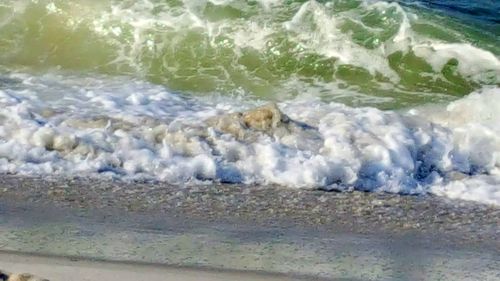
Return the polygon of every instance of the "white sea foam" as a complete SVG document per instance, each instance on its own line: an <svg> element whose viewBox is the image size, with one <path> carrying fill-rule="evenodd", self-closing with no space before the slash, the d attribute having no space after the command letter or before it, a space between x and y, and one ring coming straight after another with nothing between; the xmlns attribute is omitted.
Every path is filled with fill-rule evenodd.
<svg viewBox="0 0 500 281"><path fill-rule="evenodd" d="M352 108L341 104L302 99L278 104L281 110L295 121L307 124L307 129L271 134L248 130L248 138L240 139L209 126L205 121L210 117L248 109L254 106L255 101L226 97L212 100L208 99L186 98L166 91L163 87L125 78L65 76L53 75L36 76L14 74L2 78L3 84L0 93L0 172L5 173L55 175L83 175L97 177L113 177L126 180L137 179L152 179L177 184L213 182L256 184L278 184L292 187L419 193L431 192L439 195L500 205L500 115L500 89L494 88L481 91L447 105L413 109L406 113L379 110L374 108Z"/></svg>

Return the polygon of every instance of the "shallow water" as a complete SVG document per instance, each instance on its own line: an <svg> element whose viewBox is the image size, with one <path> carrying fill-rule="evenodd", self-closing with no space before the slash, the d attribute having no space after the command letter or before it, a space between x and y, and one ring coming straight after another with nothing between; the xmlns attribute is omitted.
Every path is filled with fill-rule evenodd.
<svg viewBox="0 0 500 281"><path fill-rule="evenodd" d="M0 7L0 172L19 174L81 175L122 179L158 180L176 184L221 182L228 183L269 184L324 189L382 191L416 194L430 192L441 195L500 205L500 89L500 48L496 4L491 1L433 3L410 1L395 2L346 0L328 1L164 1L154 0L132 1L16 1L6 0ZM307 126L286 131L260 132L249 128L244 139L222 132L205 121L211 117L250 109L269 101L276 101L280 109L292 119Z"/></svg>

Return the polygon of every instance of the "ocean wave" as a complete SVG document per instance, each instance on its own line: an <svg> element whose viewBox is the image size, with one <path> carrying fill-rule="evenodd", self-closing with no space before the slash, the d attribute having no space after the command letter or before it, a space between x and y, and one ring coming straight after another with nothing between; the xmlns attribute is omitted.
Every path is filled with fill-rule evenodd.
<svg viewBox="0 0 500 281"><path fill-rule="evenodd" d="M156 180L176 184L230 183L247 184L276 184L294 188L319 188L327 190L358 190L392 192L407 194L431 193L492 204L500 204L500 115L500 88L488 87L449 104L417 107L406 111L384 111L371 107L356 108L337 103L310 99L296 99L260 108L264 101L238 96L232 97L222 96L206 98L183 96L167 91L164 87L125 77L92 76L47 74L37 75L18 74L2 75L0 93L0 172L5 173L36 175L105 177L126 180Z"/></svg>
<svg viewBox="0 0 500 281"><path fill-rule="evenodd" d="M321 97L325 101L334 101L356 106L373 106L384 109L408 107L428 102L447 102L488 85L500 85L500 65L497 39L479 31L467 29L414 8L404 8L394 2L346 0L326 1L283 1L275 0L249 1L158 1L154 0L126 1L6 0L0 6L0 64L13 68L24 67L39 69L59 68L74 71L88 71L112 75L129 75L155 83L166 85L170 89L202 95L218 92L228 95L241 94L274 100L285 100L307 93Z"/></svg>

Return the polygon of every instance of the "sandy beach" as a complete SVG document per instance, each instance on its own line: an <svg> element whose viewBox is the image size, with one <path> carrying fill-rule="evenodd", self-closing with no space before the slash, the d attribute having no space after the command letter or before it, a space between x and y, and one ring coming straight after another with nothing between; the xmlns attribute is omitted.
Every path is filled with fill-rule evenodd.
<svg viewBox="0 0 500 281"><path fill-rule="evenodd" d="M0 180L0 247L11 254L2 254L2 269L8 271L28 271L53 280L88 280L84 279L66 279L65 275L76 270L86 276L92 272L133 277L149 266L155 270L147 270L148 280L181 274L183 279L195 278L202 268L220 271L202 271L203 280L229 280L235 272L256 272L237 280L275 280L295 278L337 280L493 280L498 278L500 265L499 223L500 211L497 207L462 201L453 201L433 196L404 196L392 194L355 192L343 193L256 186L214 185L187 187L171 186L158 183L130 183L85 179L53 180L4 176ZM39 255L70 257L56 259L61 266L55 267L47 266L53 259L39 259ZM97 263L90 260L117 261L121 263ZM35 252L36 256L17 255ZM277 275L259 275L259 271ZM16 256L18 262L13 262L10 255ZM63 270L68 264L72 266L70 270ZM72 258L80 261L72 264Z"/></svg>
<svg viewBox="0 0 500 281"><path fill-rule="evenodd" d="M300 278L287 277L245 272L233 272L210 270L178 268L164 266L140 265L141 264L103 262L52 257L10 253L0 252L0 264L14 272L29 272L48 279L56 281L116 280L125 281L149 280L153 281L178 280L192 281L196 280L217 281L242 280L243 281L264 281L305 280Z"/></svg>
<svg viewBox="0 0 500 281"><path fill-rule="evenodd" d="M266 226L274 226L320 227L336 232L391 235L416 233L432 235L436 234L465 243L481 243L485 241L496 241L500 232L500 208L496 206L430 195L403 195L379 192L326 192L322 190L299 189L275 186L216 185L212 184L195 186L178 186L157 182L128 182L85 178L49 179L35 177L1 176L0 181L0 195L3 201L33 205L66 207L72 209L90 210L120 213L120 217L129 214L144 214L151 217L187 217L191 221L241 223ZM499 249L500 244L494 243L494 248Z"/></svg>

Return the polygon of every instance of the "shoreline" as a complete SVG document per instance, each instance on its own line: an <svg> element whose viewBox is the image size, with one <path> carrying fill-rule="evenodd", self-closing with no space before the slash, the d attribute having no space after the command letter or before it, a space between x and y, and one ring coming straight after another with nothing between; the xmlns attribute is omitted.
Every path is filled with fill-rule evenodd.
<svg viewBox="0 0 500 281"><path fill-rule="evenodd" d="M258 186L214 185L183 187L154 183L131 183L86 179L66 179L48 180L15 176L2 176L0 182L0 249L18 253L22 252L56 256L70 256L103 261L112 260L123 262L165 265L184 268L262 272L336 280L380 280L382 275L391 280L405 280L405 276L416 276L422 272L430 281L438 277L442 280L494 280L493 276L498 276L500 265L500 208L470 202L450 200L434 196L403 196L394 194L357 192L343 193ZM456 279L465 273L477 279Z"/></svg>
<svg viewBox="0 0 500 281"><path fill-rule="evenodd" d="M303 227L320 227L341 232L364 234L418 233L443 235L470 243L500 238L500 206L490 205L431 195L404 195L388 193L355 191L351 192L331 192L320 190L298 189L275 186L255 186L220 184L189 186L178 186L161 183L127 182L84 178L59 178L43 179L39 177L28 177L3 175L0 179L0 197L3 201L22 202L75 209L91 209L118 211L132 214L138 213L176 217L186 217L201 221L226 222L230 223L234 221L269 226L274 224Z"/></svg>
<svg viewBox="0 0 500 281"><path fill-rule="evenodd" d="M128 281L143 280L142 277L152 281L169 280L181 280L192 281L199 280L200 277L207 281L227 281L231 280L254 281L274 281L297 280L313 280L308 278L284 276L277 274L271 274L259 272L221 270L205 268L176 267L158 264L147 264L113 261L84 259L80 258L43 255L3 251L0 250L0 263L3 267L7 267L17 272L36 272L38 277L49 278L49 280L81 281L86 280L115 280Z"/></svg>

